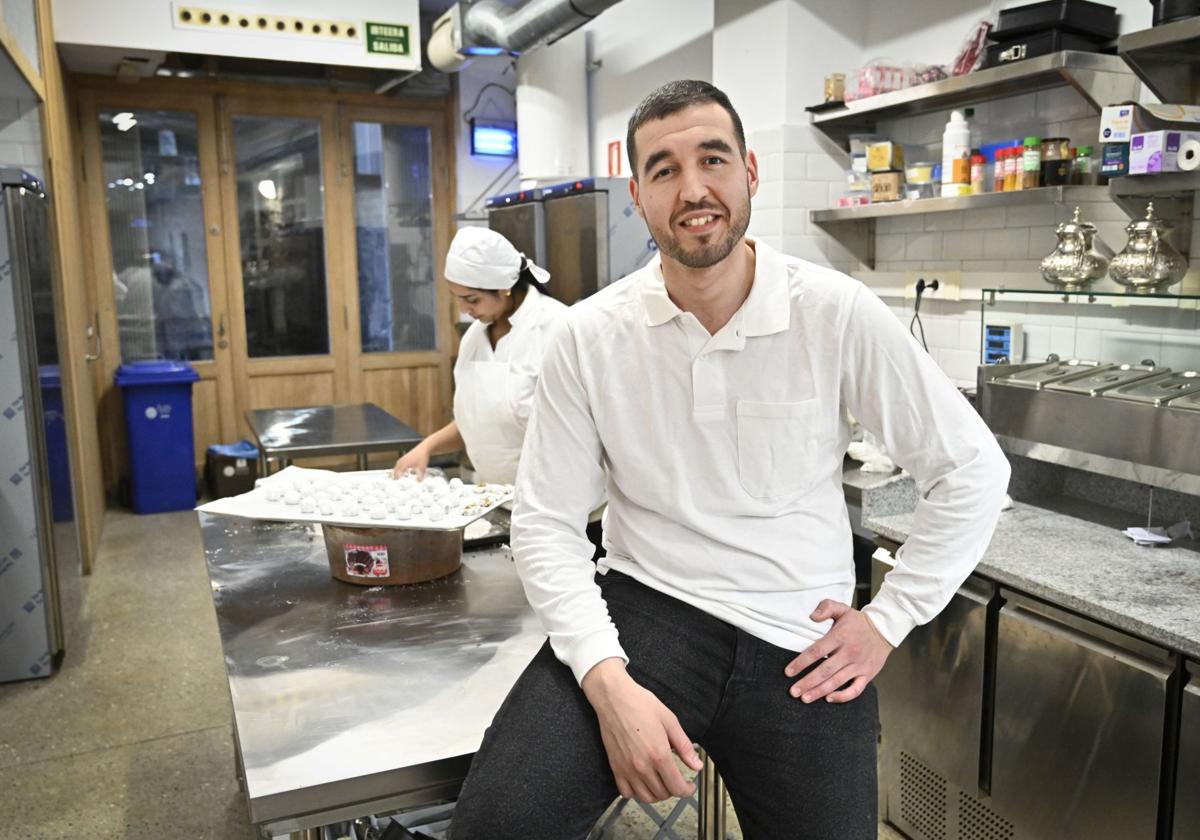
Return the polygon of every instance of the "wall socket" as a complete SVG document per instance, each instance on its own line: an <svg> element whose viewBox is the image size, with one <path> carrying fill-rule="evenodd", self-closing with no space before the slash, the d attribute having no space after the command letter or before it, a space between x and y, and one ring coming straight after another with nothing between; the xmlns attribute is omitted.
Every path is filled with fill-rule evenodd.
<svg viewBox="0 0 1200 840"><path fill-rule="evenodd" d="M904 295L906 299L914 299L916 295L916 286L918 281L923 279L927 287L921 296L923 300L936 299L957 301L961 300L961 288L962 272L957 270L930 270L924 271L918 270L905 272ZM936 291L927 288L935 280L939 283Z"/></svg>

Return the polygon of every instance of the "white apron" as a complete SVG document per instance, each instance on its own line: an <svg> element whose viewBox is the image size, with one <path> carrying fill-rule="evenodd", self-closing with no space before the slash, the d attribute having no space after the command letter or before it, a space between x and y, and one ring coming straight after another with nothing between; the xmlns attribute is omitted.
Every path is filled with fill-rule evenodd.
<svg viewBox="0 0 1200 840"><path fill-rule="evenodd" d="M456 370L456 389L453 408L455 421L466 446L467 454L482 480L491 483L514 484L525 430L519 422L510 399L509 379L512 375L510 362L462 362Z"/></svg>

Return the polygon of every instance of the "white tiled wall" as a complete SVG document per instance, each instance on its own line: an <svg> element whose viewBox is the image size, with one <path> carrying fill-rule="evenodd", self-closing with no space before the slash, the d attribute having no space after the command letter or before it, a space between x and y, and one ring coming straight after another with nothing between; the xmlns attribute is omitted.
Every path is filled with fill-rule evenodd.
<svg viewBox="0 0 1200 840"><path fill-rule="evenodd" d="M1195 309L1165 308L1150 306L1118 307L1081 303L1064 304L1054 297L1047 303L1011 303L1000 299L995 306L985 306L978 300L956 302L925 300L921 306L921 319L930 353L954 382L964 386L974 385L980 356L982 318L1019 324L1024 337L1024 361L1042 360L1052 352L1063 358L1083 358L1135 363L1147 359L1177 369L1200 367L1200 313ZM885 300L907 329L913 317L913 302L887 296Z"/></svg>
<svg viewBox="0 0 1200 840"><path fill-rule="evenodd" d="M753 204L750 233L776 248L799 258L849 271L858 264L840 245L809 221L809 210L831 207L843 190L846 156L811 126L788 124L751 132L747 138L748 148L756 154L759 165L760 187Z"/></svg>

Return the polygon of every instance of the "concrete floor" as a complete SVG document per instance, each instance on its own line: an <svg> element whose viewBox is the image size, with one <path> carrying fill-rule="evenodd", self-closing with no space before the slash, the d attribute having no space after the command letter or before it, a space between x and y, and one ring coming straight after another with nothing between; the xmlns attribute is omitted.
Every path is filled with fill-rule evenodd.
<svg viewBox="0 0 1200 840"><path fill-rule="evenodd" d="M230 701L196 518L190 511L144 517L115 510L109 513L94 573L83 581L83 605L61 669L53 678L0 686L0 833L23 838L144 838L169 836L245 840L255 837L234 775ZM654 836L653 823L631 802L609 840L635 840ZM691 809L678 823L680 838L695 830L695 811ZM901 836L882 826L879 840L904 840ZM742 838L729 808L729 838ZM674 802L656 806L665 814Z"/></svg>

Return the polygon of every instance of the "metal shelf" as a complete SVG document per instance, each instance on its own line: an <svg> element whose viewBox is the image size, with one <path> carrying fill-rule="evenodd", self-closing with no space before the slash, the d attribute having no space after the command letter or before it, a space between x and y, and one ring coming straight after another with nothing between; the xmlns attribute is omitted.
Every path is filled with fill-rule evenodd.
<svg viewBox="0 0 1200 840"><path fill-rule="evenodd" d="M1189 172L1128 176L1112 179L1108 188L1114 199L1128 197L1173 198L1188 195L1200 188L1200 171Z"/></svg>
<svg viewBox="0 0 1200 840"><path fill-rule="evenodd" d="M1179 104L1194 103L1200 99L1200 16L1123 35L1118 40L1119 54L1139 78L1165 103Z"/></svg>
<svg viewBox="0 0 1200 840"><path fill-rule="evenodd" d="M1139 81L1120 56L1074 51L1061 51L1055 53L851 102L842 108L813 114L813 125L845 148L850 134L873 132L879 121L937 111L1056 87L1071 86L1098 112L1104 105L1136 98Z"/></svg>
<svg viewBox="0 0 1200 840"><path fill-rule="evenodd" d="M1039 203L1062 203L1099 201L1108 198L1108 188L1097 186L1052 186L1034 189L946 198L913 199L893 202L883 202L844 208L823 209L810 211L810 220L819 225L833 222L862 221L870 219Z"/></svg>
<svg viewBox="0 0 1200 840"><path fill-rule="evenodd" d="M1173 225L1172 244L1186 257L1190 257L1194 200L1196 190L1200 188L1200 172L1192 172L1129 176L1111 179L1108 189L1111 199L1133 219L1144 217L1148 203L1153 203L1156 215Z"/></svg>
<svg viewBox="0 0 1200 840"><path fill-rule="evenodd" d="M935 198L876 203L852 207L816 210L810 211L810 219L872 270L875 266L875 220L881 218L1031 204L1089 202L1108 198L1108 188L1096 186L1054 186L1035 189L947 198Z"/></svg>
<svg viewBox="0 0 1200 840"><path fill-rule="evenodd" d="M983 305L996 305L998 297L1006 298L1011 302L1036 302L1055 297L1065 303L1094 304L1112 306L1131 306L1165 308L1182 308L1193 309L1200 300L1200 295L1183 293L1173 294L1168 292L1158 293L1094 290L1071 290L1055 289L1048 286L1035 289L1007 288L985 288L981 290Z"/></svg>

